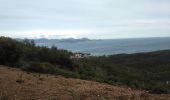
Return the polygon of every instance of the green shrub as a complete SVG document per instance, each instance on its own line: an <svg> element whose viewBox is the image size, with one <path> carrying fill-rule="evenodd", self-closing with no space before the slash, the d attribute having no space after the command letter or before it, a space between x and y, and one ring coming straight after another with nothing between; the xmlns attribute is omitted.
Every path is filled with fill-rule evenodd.
<svg viewBox="0 0 170 100"><path fill-rule="evenodd" d="M22 47L21 43L18 42L10 38L2 37L0 37L0 64L8 65L13 66L17 63L22 54L22 50L21 47Z"/></svg>
<svg viewBox="0 0 170 100"><path fill-rule="evenodd" d="M37 72L42 73L46 73L55 74L55 67L57 67L49 63L39 62L28 62L26 63L23 65L22 64L22 69L26 71Z"/></svg>
<svg viewBox="0 0 170 100"><path fill-rule="evenodd" d="M26 64L22 66L22 69L27 71L36 72L45 73L46 71L46 69L43 63L35 62L30 62L26 63Z"/></svg>
<svg viewBox="0 0 170 100"><path fill-rule="evenodd" d="M74 78L80 78L79 74L75 72L65 69L57 68L55 68L55 75L63 75L63 76L71 78L71 77Z"/></svg>

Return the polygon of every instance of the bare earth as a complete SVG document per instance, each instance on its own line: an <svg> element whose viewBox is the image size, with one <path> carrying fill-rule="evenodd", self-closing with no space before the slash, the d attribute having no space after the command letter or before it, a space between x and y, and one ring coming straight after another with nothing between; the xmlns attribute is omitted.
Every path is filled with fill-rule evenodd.
<svg viewBox="0 0 170 100"><path fill-rule="evenodd" d="M170 94L161 94L163 95L150 94L145 91L140 90L136 90L123 86L122 87L118 86L114 86L102 83L95 82L82 80L78 79L69 78L65 78L61 76L56 76L44 74L29 73L22 71L18 69L6 67L0 65L0 100L170 100Z"/></svg>

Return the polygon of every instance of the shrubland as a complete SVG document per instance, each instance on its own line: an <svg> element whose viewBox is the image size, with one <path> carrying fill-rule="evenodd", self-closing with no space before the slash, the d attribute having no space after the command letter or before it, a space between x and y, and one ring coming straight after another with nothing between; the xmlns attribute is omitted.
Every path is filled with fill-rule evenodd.
<svg viewBox="0 0 170 100"><path fill-rule="evenodd" d="M144 89L150 92L155 93L170 93L170 50L167 50L147 53L127 54L122 54L106 56L93 56L81 59L70 59L70 56L74 54L66 50L61 50L54 46L50 47L52 48L36 46L33 40L29 40L27 39L20 41L6 37L0 37L0 64L5 65L12 67L17 67L22 69L26 71L40 73L45 73L57 75L62 75L66 77L71 77L83 79L96 81L104 83L108 83L114 85L126 85L133 88Z"/></svg>

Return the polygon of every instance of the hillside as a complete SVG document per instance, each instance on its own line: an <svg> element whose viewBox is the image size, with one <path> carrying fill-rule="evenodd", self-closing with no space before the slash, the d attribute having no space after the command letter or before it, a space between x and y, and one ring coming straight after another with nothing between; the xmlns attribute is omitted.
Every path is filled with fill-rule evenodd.
<svg viewBox="0 0 170 100"><path fill-rule="evenodd" d="M163 50L165 51L160 51L144 53L128 54L122 54L106 56L96 57L92 57L79 60L78 58L77 62L80 64L81 74L84 79L89 79L107 83L115 85L119 84L122 85L127 85L131 87L140 88L147 90L148 90L153 93L170 93L170 83L169 85L170 79L170 50Z"/></svg>
<svg viewBox="0 0 170 100"><path fill-rule="evenodd" d="M124 86L114 86L102 83L95 82L82 80L79 79L67 78L60 76L55 76L46 74L30 73L19 70L21 69L12 68L0 65L0 100L39 100L90 100L169 100L170 96L169 94L163 95L150 94L145 91L137 90L132 89Z"/></svg>
<svg viewBox="0 0 170 100"><path fill-rule="evenodd" d="M86 58L80 59L72 59L70 58L73 53L66 50L61 50L54 46L52 48L36 46L33 40L24 40L19 42L13 39L5 37L0 37L0 64L12 67L19 68L22 70L29 72L43 73L46 74L60 75L65 77L82 79L85 80L93 81L110 84L111 85L126 86L130 87L134 89L138 89L147 90L149 93L164 94L170 93L170 50L159 51L155 52L144 53L130 54L122 54L106 56L91 56Z"/></svg>

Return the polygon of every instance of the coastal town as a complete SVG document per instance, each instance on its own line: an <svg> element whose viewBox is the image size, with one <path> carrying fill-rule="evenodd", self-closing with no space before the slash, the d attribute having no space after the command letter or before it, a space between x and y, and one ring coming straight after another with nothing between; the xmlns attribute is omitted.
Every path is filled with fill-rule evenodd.
<svg viewBox="0 0 170 100"><path fill-rule="evenodd" d="M87 58L92 54L88 53L82 53L76 52L78 53L75 53L71 56L69 57L72 59L80 59Z"/></svg>

